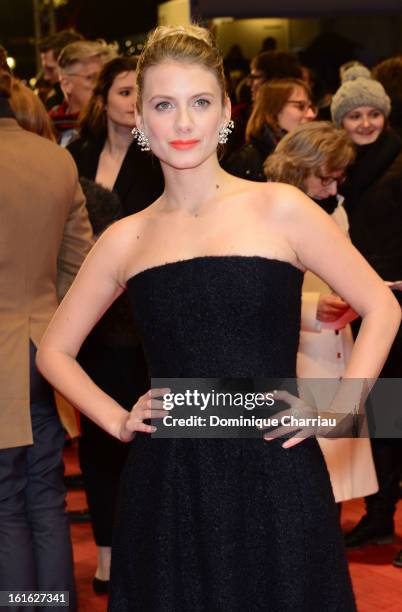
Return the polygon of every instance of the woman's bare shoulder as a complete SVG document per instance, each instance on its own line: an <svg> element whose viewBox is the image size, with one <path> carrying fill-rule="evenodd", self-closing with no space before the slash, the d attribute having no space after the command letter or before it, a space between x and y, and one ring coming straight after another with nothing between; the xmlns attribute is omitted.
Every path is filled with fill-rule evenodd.
<svg viewBox="0 0 402 612"><path fill-rule="evenodd" d="M296 223L305 222L307 223L309 219L323 219L327 216L316 203L297 187L283 183L268 182L259 184L258 197L254 199L262 214L269 214L270 218L282 222L292 222Z"/></svg>
<svg viewBox="0 0 402 612"><path fill-rule="evenodd" d="M144 242L143 237L147 227L151 224L154 213L152 206L142 211L126 217L120 220L115 222L104 231L98 239L89 256L90 259L96 262L103 267L108 269L111 275L116 278L121 286L125 285L126 270L131 264L143 247Z"/></svg>
<svg viewBox="0 0 402 612"><path fill-rule="evenodd" d="M310 200L300 189L288 184L276 182L256 182L243 179L236 177L231 177L231 187L233 191L243 194L247 197L258 202L280 204L284 207L287 203L291 206L298 205L301 201Z"/></svg>
<svg viewBox="0 0 402 612"><path fill-rule="evenodd" d="M149 224L152 223L152 219L154 215L153 205L143 210L115 222L104 231L98 242L106 243L112 246L123 247L134 244L140 237Z"/></svg>

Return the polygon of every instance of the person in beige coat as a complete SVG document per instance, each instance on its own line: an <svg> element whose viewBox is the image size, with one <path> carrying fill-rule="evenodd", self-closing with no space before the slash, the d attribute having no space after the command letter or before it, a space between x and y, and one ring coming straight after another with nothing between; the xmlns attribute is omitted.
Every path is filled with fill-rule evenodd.
<svg viewBox="0 0 402 612"><path fill-rule="evenodd" d="M9 104L11 77L0 72L0 203L1 213L0 236L0 591L20 590L69 591L71 611L76 609L76 603L69 526L65 511L62 454L65 434L56 410L53 391L36 369L34 362L36 348L58 305L59 299L67 291L92 243L92 233L75 165L69 154L53 142L23 129L17 122Z"/></svg>
<svg viewBox="0 0 402 612"><path fill-rule="evenodd" d="M269 180L286 182L299 187L328 213L344 234L348 235L348 219L343 204L343 198L337 194L337 187L347 166L354 158L353 146L345 131L337 129L327 122L315 122L298 127L283 139L272 156L268 157L264 168ZM299 379L308 379L308 393L312 394L316 405L323 411L328 407L335 393L338 382L344 372L353 347L353 338L349 323L356 316L344 301L332 293L330 287L314 274L306 271L302 293L302 328L297 360L297 371ZM359 439L345 438L334 440L318 439L329 471L335 500L340 502L374 493L379 489L369 440L367 436ZM300 380L300 392L307 386Z"/></svg>

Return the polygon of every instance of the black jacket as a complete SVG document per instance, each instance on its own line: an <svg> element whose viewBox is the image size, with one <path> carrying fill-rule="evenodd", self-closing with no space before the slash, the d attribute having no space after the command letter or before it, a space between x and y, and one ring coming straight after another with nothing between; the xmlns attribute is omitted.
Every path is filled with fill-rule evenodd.
<svg viewBox="0 0 402 612"><path fill-rule="evenodd" d="M264 163L266 159L274 150L278 141L273 132L268 125L264 125L264 127L258 136L252 137L250 142L234 152L229 158L222 163L222 165L226 171L233 175L241 178L259 182L263 182L267 181L263 168Z"/></svg>
<svg viewBox="0 0 402 612"><path fill-rule="evenodd" d="M357 157L355 163L350 167L347 180L342 189L350 226L350 235L353 243L384 280L398 280L402 278L402 142L396 134L387 130L375 142L369 145L357 147ZM401 326L392 347L380 376L397 378L402 376L402 326ZM360 325L357 320L352 326L355 335Z"/></svg>
<svg viewBox="0 0 402 612"><path fill-rule="evenodd" d="M357 157L348 174L348 178L342 189L345 200L345 207L349 218L351 239L353 243L375 269L380 276L386 280L396 280L402 278L402 142L397 135L387 129L373 144L357 147Z"/></svg>
<svg viewBox="0 0 402 612"><path fill-rule="evenodd" d="M148 206L161 195L164 187L164 181L159 161L148 153L141 151L134 141L128 150L115 183L113 190L119 196L124 216L139 212ZM67 147L74 158L78 168L79 176L87 179L94 180L96 175L100 156L105 142L105 135L95 139L78 138Z"/></svg>

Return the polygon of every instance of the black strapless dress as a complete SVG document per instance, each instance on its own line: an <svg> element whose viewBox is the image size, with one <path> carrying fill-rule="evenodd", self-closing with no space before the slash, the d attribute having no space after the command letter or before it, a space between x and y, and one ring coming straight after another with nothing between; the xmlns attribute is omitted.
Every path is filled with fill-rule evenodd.
<svg viewBox="0 0 402 612"><path fill-rule="evenodd" d="M326 467L316 439L310 439L286 451L279 441L269 443L259 439L157 439L141 434L133 440L122 480L121 498L112 557L110 612L351 612L356 610L342 542L338 516ZM127 282L135 319L140 330L151 375L155 377L267 377L295 377L296 356L299 338L302 273L288 263L255 256L216 256L191 259L153 267L134 276Z"/></svg>

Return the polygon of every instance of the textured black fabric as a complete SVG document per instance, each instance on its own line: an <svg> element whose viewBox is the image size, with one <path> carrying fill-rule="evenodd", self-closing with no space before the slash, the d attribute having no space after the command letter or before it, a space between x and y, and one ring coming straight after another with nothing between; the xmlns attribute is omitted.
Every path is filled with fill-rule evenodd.
<svg viewBox="0 0 402 612"><path fill-rule="evenodd" d="M322 199L318 199L312 198L315 203L319 206L326 212L331 215L335 210L337 207L339 202L338 197L339 196L329 196L329 197Z"/></svg>
<svg viewBox="0 0 402 612"><path fill-rule="evenodd" d="M324 461L316 440L311 439L290 450L282 449L280 442L268 443L260 439L157 439L138 434L131 446L124 472L120 506L112 556L112 588L109 611L117 612L353 612L355 607L342 544L337 511ZM300 299L303 274L289 263L257 257L198 257L154 267L138 274L127 282L137 325L141 333L151 375L161 377L294 377L300 322Z"/></svg>

